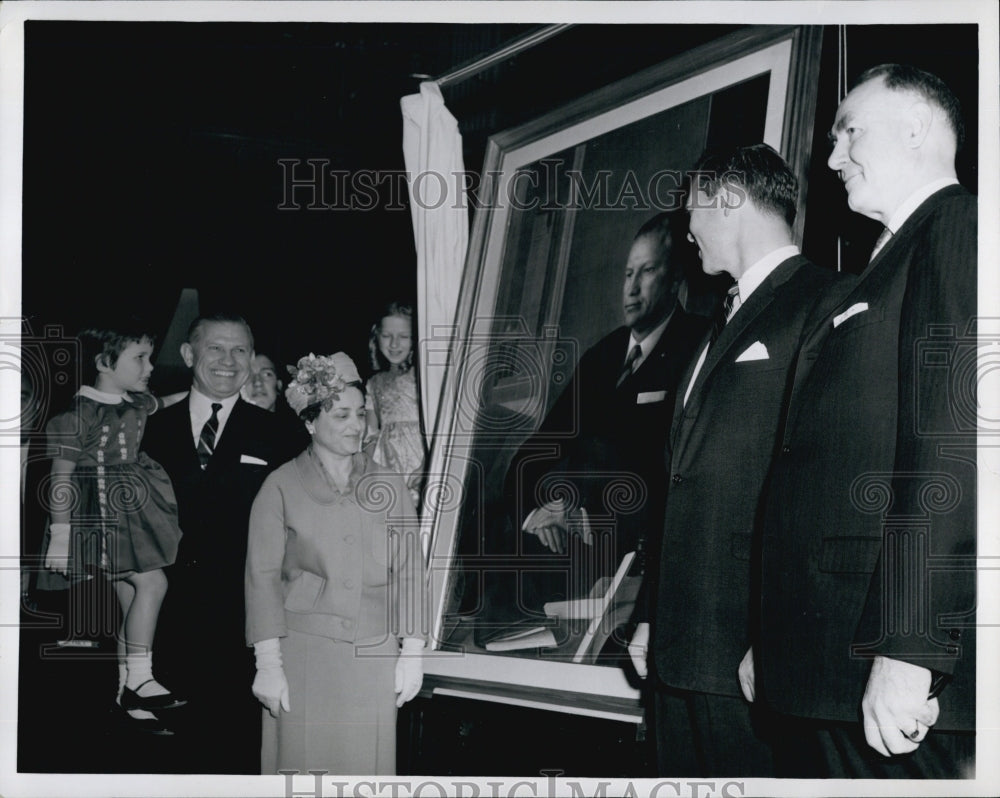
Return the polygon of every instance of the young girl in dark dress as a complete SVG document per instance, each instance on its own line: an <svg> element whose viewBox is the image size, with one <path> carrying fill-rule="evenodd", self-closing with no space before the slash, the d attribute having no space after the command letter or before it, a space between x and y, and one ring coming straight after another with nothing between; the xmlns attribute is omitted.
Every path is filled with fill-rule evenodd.
<svg viewBox="0 0 1000 798"><path fill-rule="evenodd" d="M121 327L117 329L90 329L80 334L85 382L67 410L53 417L47 425L48 448L52 461L49 495L50 513L45 566L64 575L81 574L98 567L113 582L122 611L122 625L118 639L119 687L117 702L136 726L157 733L170 733L152 712L180 706L185 702L157 682L152 673L152 645L160 608L168 586L162 567L173 564L181 535L173 488L164 469L139 449L148 414L170 402L154 398L146 391L152 368L152 335L139 328Z"/></svg>

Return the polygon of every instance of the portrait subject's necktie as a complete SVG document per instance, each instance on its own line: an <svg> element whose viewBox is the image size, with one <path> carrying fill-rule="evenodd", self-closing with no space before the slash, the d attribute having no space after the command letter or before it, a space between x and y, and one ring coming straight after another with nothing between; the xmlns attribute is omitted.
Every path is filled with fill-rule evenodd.
<svg viewBox="0 0 1000 798"><path fill-rule="evenodd" d="M625 380L632 374L635 362L641 357L642 351L639 344L635 344L630 350L622 367L616 383L616 388L620 387Z"/></svg>
<svg viewBox="0 0 1000 798"><path fill-rule="evenodd" d="M203 470L205 469L214 451L217 433L218 433L218 412L222 409L222 404L218 403L211 403L212 413L209 419L204 424L200 433L197 449L197 453Z"/></svg>
<svg viewBox="0 0 1000 798"><path fill-rule="evenodd" d="M716 316L713 322L712 332L709 346L713 345L721 334L722 330L740 303L739 290L738 282L728 289L725 299L720 311Z"/></svg>
<svg viewBox="0 0 1000 798"><path fill-rule="evenodd" d="M885 227L877 239L869 259L870 263L890 239L894 233L887 227Z"/></svg>

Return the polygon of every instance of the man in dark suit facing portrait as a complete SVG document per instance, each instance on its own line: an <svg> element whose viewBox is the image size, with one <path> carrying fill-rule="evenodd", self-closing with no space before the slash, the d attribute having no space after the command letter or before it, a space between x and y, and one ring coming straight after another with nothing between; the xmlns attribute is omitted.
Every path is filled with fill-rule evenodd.
<svg viewBox="0 0 1000 798"><path fill-rule="evenodd" d="M760 559L759 625L740 670L747 694L783 715L779 775L823 777L954 777L971 775L974 763L976 519L975 347L968 344L976 311L977 200L957 183L954 160L964 132L957 100L939 78L912 67L885 64L865 72L839 106L830 136L834 149L827 163L844 181L850 208L886 225L869 264L850 293L828 313L817 316L803 342L764 514ZM973 363L963 379L962 363Z"/></svg>
<svg viewBox="0 0 1000 798"><path fill-rule="evenodd" d="M662 775L763 777L773 775L769 743L763 730L753 726L750 709L742 696L734 664L747 648L751 538L759 503L772 457L789 377L793 369L803 323L839 275L802 258L791 234L798 198L798 180L779 154L766 144L735 147L704 157L695 170L689 199L690 233L699 249L706 274L727 273L734 279L722 311L681 384L666 449L669 477L659 562L650 602L658 772ZM648 622L639 625L630 648L641 676L647 669L644 643L650 632Z"/></svg>
<svg viewBox="0 0 1000 798"><path fill-rule="evenodd" d="M679 258L673 257L676 214L662 213L646 222L635 234L625 266L622 300L625 324L601 339L581 357L572 378L532 438L521 449L508 474L509 495L513 495L516 521L527 539L534 537L550 552L565 553L569 534L580 533L586 539L586 525L580 522L580 512L608 515L608 481L619 478L630 484L622 489L633 499L617 508L614 536L615 559L636 548L651 522L658 528L665 482L662 449L679 381L708 325L707 318L687 313L676 299L684 274ZM575 501L569 501L549 490L564 478L574 485ZM554 443L558 453L553 457L543 450L551 452Z"/></svg>
<svg viewBox="0 0 1000 798"><path fill-rule="evenodd" d="M195 319L181 348L182 357L192 372L192 386L188 398L153 416L143 442L143 449L167 470L176 492L182 537L176 562L168 570L169 589L163 607L156 645L172 681L190 703L177 713L178 760L169 765L180 772L259 773L261 709L251 692L253 661L244 639L244 576L250 507L266 474L303 449L307 439L276 423L274 415L242 400L238 392L250 373L254 342L248 324L240 316L222 314Z"/></svg>

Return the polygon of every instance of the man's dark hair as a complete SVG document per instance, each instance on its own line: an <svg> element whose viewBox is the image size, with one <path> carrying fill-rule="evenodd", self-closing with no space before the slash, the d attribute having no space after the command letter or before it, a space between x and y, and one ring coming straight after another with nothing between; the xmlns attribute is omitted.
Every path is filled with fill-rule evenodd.
<svg viewBox="0 0 1000 798"><path fill-rule="evenodd" d="M243 325L247 331L250 340L251 348L253 347L253 336L252 331L248 323L241 315L226 311L221 311L197 317L190 325L187 332L187 343L194 344L202 326L207 323L235 323Z"/></svg>
<svg viewBox="0 0 1000 798"><path fill-rule="evenodd" d="M739 146L705 153L696 165L692 183L692 191L697 186L710 197L716 196L723 187L740 196L749 197L757 208L781 217L791 226L796 216L798 193L798 180L785 161L773 148L766 144L756 144Z"/></svg>
<svg viewBox="0 0 1000 798"><path fill-rule="evenodd" d="M965 137L965 130L960 103L954 94L941 79L930 73L913 66L888 63L872 67L863 72L851 86L851 90L865 83L881 78L888 89L899 91L913 91L943 111L955 136L958 150L962 147Z"/></svg>
<svg viewBox="0 0 1000 798"><path fill-rule="evenodd" d="M110 368L114 369L120 355L129 344L148 340L152 345L155 341L155 335L145 323L138 319L128 319L113 325L100 328L89 328L81 331L78 335L82 355L81 372L83 384L92 385L96 382L98 373L97 362L99 358Z"/></svg>

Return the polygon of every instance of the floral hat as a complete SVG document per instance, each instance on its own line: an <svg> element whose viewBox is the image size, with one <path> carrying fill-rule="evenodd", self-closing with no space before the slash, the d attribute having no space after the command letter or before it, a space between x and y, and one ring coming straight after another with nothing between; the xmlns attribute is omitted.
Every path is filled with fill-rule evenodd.
<svg viewBox="0 0 1000 798"><path fill-rule="evenodd" d="M296 367L287 367L292 380L284 393L291 408L299 415L308 406L335 400L349 384L362 382L353 360L342 351L329 356L317 356L312 353L299 359Z"/></svg>

